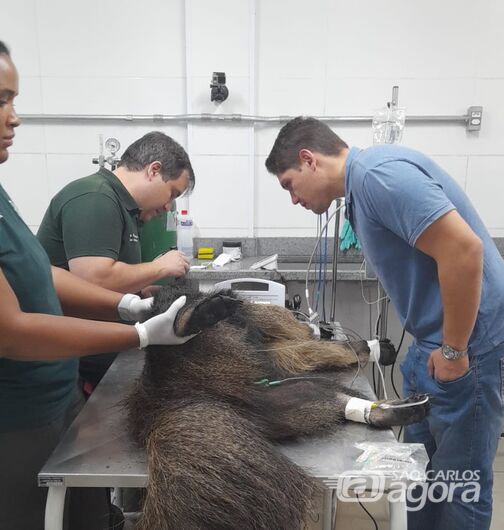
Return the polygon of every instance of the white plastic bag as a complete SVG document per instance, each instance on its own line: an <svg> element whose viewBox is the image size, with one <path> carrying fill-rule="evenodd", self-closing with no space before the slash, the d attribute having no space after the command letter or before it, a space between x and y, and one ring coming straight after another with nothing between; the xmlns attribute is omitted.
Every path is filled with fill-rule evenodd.
<svg viewBox="0 0 504 530"><path fill-rule="evenodd" d="M423 444L390 442L362 442L354 445L363 452L356 460L357 465L356 469L368 472L380 472L395 478L400 478L415 481L421 481L425 480L426 474L426 470L429 460Z"/></svg>
<svg viewBox="0 0 504 530"><path fill-rule="evenodd" d="M373 144L389 144L398 143L401 141L405 122L405 107L386 107L378 110L373 118L372 126L373 130Z"/></svg>

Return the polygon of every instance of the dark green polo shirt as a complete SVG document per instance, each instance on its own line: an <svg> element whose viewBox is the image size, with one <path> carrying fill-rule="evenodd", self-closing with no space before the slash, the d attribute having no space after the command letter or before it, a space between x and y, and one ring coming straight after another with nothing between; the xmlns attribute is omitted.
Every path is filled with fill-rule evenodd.
<svg viewBox="0 0 504 530"><path fill-rule="evenodd" d="M141 263L141 251L138 233L138 207L134 199L116 176L102 167L97 173L71 182L58 192L52 200L44 216L37 235L42 245L45 249L53 265L68 269L68 261L73 258L88 256L108 257L129 264Z"/></svg>
<svg viewBox="0 0 504 530"><path fill-rule="evenodd" d="M61 415L69 404L76 384L78 360L71 360L48 362L23 362L0 358L0 431L16 430L40 426ZM9 284L16 295L22 311L29 313L40 313L58 315L63 313L53 285L49 260L41 245L19 216L4 189L0 185L0 266Z"/></svg>
<svg viewBox="0 0 504 530"><path fill-rule="evenodd" d="M139 210L136 202L118 178L109 170L102 168L97 173L71 182L55 195L46 212L38 232L38 238L45 249L53 265L69 269L68 262L71 258L85 257L106 257L129 264L141 264L141 247L138 234L138 218ZM79 371L82 379L96 385L115 358L116 354L110 353L81 357Z"/></svg>

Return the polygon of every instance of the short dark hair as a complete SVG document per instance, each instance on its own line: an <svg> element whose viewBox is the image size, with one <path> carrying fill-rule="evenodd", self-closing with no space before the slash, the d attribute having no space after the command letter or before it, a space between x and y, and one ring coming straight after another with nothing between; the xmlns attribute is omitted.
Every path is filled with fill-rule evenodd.
<svg viewBox="0 0 504 530"><path fill-rule="evenodd" d="M158 160L161 164L161 174L164 181L175 180L180 177L183 171L187 170L189 174L189 181L188 192L192 191L195 185L195 176L191 163L187 154L183 147L170 137L163 133L158 131L153 131L145 135L131 144L124 152L118 165L125 167L131 171L140 171L153 162Z"/></svg>
<svg viewBox="0 0 504 530"><path fill-rule="evenodd" d="M265 163L267 169L271 174L279 175L290 169L299 168L300 162L298 155L301 149L306 149L326 155L338 156L343 149L349 146L324 123L312 117L302 117L300 116L293 119L283 126L278 135L271 151Z"/></svg>
<svg viewBox="0 0 504 530"><path fill-rule="evenodd" d="M4 54L10 57L10 51L6 44L2 41L0 41L0 54Z"/></svg>

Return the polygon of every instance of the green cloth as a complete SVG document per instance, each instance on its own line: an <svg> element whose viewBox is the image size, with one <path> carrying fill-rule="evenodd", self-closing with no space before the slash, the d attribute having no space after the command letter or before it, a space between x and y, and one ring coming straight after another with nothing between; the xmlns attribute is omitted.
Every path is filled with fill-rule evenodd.
<svg viewBox="0 0 504 530"><path fill-rule="evenodd" d="M71 182L56 194L52 200L44 216L37 235L53 265L68 269L68 261L73 258L88 256L105 257L131 264L141 263L141 251L138 233L138 205L117 177L105 168L101 168L97 173Z"/></svg>
<svg viewBox="0 0 504 530"><path fill-rule="evenodd" d="M139 239L139 223L138 218L139 210L136 202L118 178L109 170L102 168L97 173L74 181L67 185L54 196L45 214L37 235L53 265L69 269L68 262L71 258L86 257L106 257L128 264L141 264L141 247ZM82 357L79 364L79 373L83 380L96 386L116 357L116 352Z"/></svg>
<svg viewBox="0 0 504 530"><path fill-rule="evenodd" d="M68 407L76 385L77 375L77 359L49 362L23 362L0 358L0 431L4 432L31 428L43 425L59 416ZM38 313L61 315L62 310L53 285L49 260L41 245L17 213L12 202L0 185L0 267L17 298L22 311L29 313Z"/></svg>
<svg viewBox="0 0 504 530"><path fill-rule="evenodd" d="M361 250L361 246L359 241L351 226L350 222L346 219L344 223L340 237L340 250L344 251L348 250L352 247L354 247L358 250Z"/></svg>

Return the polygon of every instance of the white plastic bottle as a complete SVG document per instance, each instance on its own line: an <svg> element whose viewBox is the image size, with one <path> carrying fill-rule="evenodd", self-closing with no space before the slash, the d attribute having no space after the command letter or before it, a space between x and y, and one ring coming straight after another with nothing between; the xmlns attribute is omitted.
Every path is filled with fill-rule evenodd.
<svg viewBox="0 0 504 530"><path fill-rule="evenodd" d="M190 258L194 258L193 237L193 221L188 212L188 210L182 210L181 214L178 218L177 239L177 243L178 249L185 254Z"/></svg>

